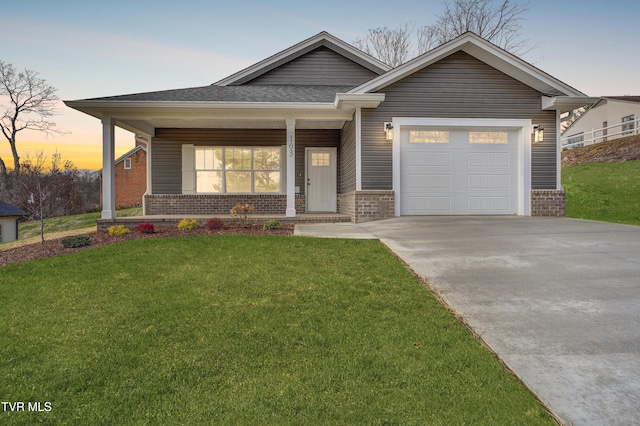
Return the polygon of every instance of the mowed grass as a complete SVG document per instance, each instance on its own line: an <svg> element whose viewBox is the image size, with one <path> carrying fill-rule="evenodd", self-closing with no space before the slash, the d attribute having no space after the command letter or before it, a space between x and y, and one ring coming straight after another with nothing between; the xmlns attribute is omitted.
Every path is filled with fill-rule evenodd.
<svg viewBox="0 0 640 426"><path fill-rule="evenodd" d="M49 233L73 230L96 226L96 221L101 218L101 212L88 213L75 215L64 216L46 219L45 224L45 233ZM19 239L21 240L40 235L40 221L19 222ZM117 211L118 217L125 217L142 215L142 208L131 208Z"/></svg>
<svg viewBox="0 0 640 426"><path fill-rule="evenodd" d="M0 424L346 424L515 424L555 424L532 394L481 345L381 243L375 241L234 235L134 240L54 258L0 267L0 393L2 401L51 402L51 412L0 412Z"/></svg>
<svg viewBox="0 0 640 426"><path fill-rule="evenodd" d="M566 215L572 217L636 225L640 225L640 160L614 163L590 163L562 169L562 184L566 192Z"/></svg>

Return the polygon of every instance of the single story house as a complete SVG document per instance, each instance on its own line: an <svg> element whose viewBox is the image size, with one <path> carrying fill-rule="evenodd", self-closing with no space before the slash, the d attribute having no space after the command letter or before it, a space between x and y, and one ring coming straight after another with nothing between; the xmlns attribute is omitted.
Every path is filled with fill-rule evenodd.
<svg viewBox="0 0 640 426"><path fill-rule="evenodd" d="M0 243L10 242L18 239L18 219L23 216L28 216L28 213L0 200Z"/></svg>
<svg viewBox="0 0 640 426"><path fill-rule="evenodd" d="M584 113L565 130L562 138L563 146L571 145L577 147L587 144L603 142L623 137L639 134L640 106L640 96L606 96L600 98Z"/></svg>
<svg viewBox="0 0 640 426"><path fill-rule="evenodd" d="M146 140L136 135L135 140L135 147L130 150L115 160L114 164L115 198L115 203L116 209L121 209L141 206L147 187L147 155ZM101 186L101 194L103 193L102 176L102 170L100 170Z"/></svg>
<svg viewBox="0 0 640 426"><path fill-rule="evenodd" d="M325 31L208 86L69 101L68 106L102 120L104 196L102 218L115 219L113 139L115 125L147 137L147 189L143 206L145 215L225 215L238 201L254 204L257 213L294 217L299 214L336 212L348 215L354 223L405 215L563 215L565 196L560 184L560 114L591 103L595 100L473 33L467 33L393 69Z"/></svg>

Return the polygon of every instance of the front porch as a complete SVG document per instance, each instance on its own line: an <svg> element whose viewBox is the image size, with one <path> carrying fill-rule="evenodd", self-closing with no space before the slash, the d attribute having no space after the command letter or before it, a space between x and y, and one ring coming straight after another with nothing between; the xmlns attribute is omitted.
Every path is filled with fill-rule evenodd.
<svg viewBox="0 0 640 426"><path fill-rule="evenodd" d="M156 227L176 227L183 218L196 219L202 227L209 219L215 218L219 219L226 225L239 224L239 218L227 214L213 215L155 215L135 216L110 219L97 219L97 230L100 232L107 232L109 227L116 225L123 225L133 230L137 225L144 223L151 223ZM283 224L312 223L332 223L351 222L351 216L346 214L334 213L321 213L315 214L307 213L299 214L294 217L288 217L284 214L249 214L247 222L250 224L261 224L268 220L277 220Z"/></svg>

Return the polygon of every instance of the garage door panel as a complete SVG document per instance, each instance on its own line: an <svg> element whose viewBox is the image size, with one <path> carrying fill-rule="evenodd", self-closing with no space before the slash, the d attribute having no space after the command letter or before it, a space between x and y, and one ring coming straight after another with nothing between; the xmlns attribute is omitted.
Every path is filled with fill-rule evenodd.
<svg viewBox="0 0 640 426"><path fill-rule="evenodd" d="M467 197L467 207L469 211L478 214L492 214L509 213L511 210L511 206L510 197L506 196L484 197L474 197Z"/></svg>
<svg viewBox="0 0 640 426"><path fill-rule="evenodd" d="M432 189L451 189L451 176L447 174L448 175L431 175L415 174L411 174L407 183L407 187L409 191L416 190L420 191L425 188Z"/></svg>
<svg viewBox="0 0 640 426"><path fill-rule="evenodd" d="M512 189L511 184L511 177L508 175L482 174L484 175L467 175L467 188L470 189L495 190L507 190Z"/></svg>
<svg viewBox="0 0 640 426"><path fill-rule="evenodd" d="M471 167L490 168L511 168L511 153L505 152L468 152L467 157L467 166Z"/></svg>
<svg viewBox="0 0 640 426"><path fill-rule="evenodd" d="M451 197L447 196L410 196L408 205L408 214L425 214L421 212L429 211L432 214L447 214L452 212L451 207Z"/></svg>
<svg viewBox="0 0 640 426"><path fill-rule="evenodd" d="M410 151L408 157L407 165L410 167L432 167L436 166L448 167L452 165L451 158L451 153L447 152L434 152L414 151Z"/></svg>

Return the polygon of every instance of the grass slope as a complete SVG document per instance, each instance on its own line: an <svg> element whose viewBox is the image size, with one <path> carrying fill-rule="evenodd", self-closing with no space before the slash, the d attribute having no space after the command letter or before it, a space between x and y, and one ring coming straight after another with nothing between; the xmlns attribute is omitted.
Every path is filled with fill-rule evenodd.
<svg viewBox="0 0 640 426"><path fill-rule="evenodd" d="M234 235L135 240L55 258L3 267L0 285L0 393L3 401L50 401L51 412L0 412L0 424L481 424L554 424L531 394L377 241Z"/></svg>
<svg viewBox="0 0 640 426"><path fill-rule="evenodd" d="M589 163L562 169L562 184L566 192L566 216L636 225L640 225L640 160L614 163Z"/></svg>

